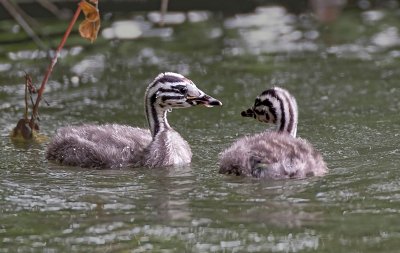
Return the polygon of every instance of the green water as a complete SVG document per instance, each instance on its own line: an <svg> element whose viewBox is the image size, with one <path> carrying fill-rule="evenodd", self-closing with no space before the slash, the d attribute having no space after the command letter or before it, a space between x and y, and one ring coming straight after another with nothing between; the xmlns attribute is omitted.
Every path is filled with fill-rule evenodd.
<svg viewBox="0 0 400 253"><path fill-rule="evenodd" d="M144 37L134 40L107 40L101 36L93 46L73 36L67 53L57 64L45 94L50 106L42 105L40 126L43 134L51 137L57 128L69 124L114 122L146 127L142 103L146 85L161 71L176 71L188 76L204 91L222 101L222 108L195 108L176 110L169 114L170 123L190 143L194 156L191 165L170 169L127 168L118 170L92 170L59 166L44 159L46 144L28 144L12 142L8 136L23 111L23 71L29 72L37 84L40 80L49 61L36 52L30 42L1 45L0 68L0 144L0 252L398 252L400 236L400 83L400 37L398 29L398 10L384 9L371 12L345 8L338 21L328 26L319 24L308 15L293 16L282 9L265 9L251 14L228 17L208 13L202 22L188 22L170 27L172 34L161 37ZM253 120L240 117L240 112L252 104L256 95L270 86L284 86L296 96L299 106L299 135L314 144L323 155L330 169L326 177L281 181L264 181L218 174L218 154L238 137L263 131L267 126ZM112 21L105 21L103 28L112 27ZM367 18L379 14L380 19Z"/></svg>

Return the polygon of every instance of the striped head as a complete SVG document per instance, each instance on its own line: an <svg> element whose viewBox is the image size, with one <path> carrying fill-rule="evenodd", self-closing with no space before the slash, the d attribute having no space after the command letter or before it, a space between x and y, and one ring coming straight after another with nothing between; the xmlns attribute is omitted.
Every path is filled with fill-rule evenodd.
<svg viewBox="0 0 400 253"><path fill-rule="evenodd" d="M298 114L297 104L295 99L287 90L277 87L275 87L264 91L257 97L255 101L254 106L241 113L242 117L253 117L258 120L262 122L271 123L276 125L277 131L282 132L286 132L290 134L294 137L296 137L297 130Z"/></svg>
<svg viewBox="0 0 400 253"><path fill-rule="evenodd" d="M158 75L148 87L145 96L145 106L146 114L153 136L157 134L163 126L169 127L166 118L166 113L175 108L186 108L197 105L202 105L208 107L223 105L220 101L206 94L198 88L196 86L193 82L182 75L170 72L166 72Z"/></svg>
<svg viewBox="0 0 400 253"><path fill-rule="evenodd" d="M166 72L158 75L154 80L148 87L146 91L146 99L150 100L151 104L153 104L161 108L171 109L176 108L181 108L190 107L196 105L203 105L207 107L218 106L223 105L220 101L209 96L199 89L196 86L192 81L179 74L170 72Z"/></svg>

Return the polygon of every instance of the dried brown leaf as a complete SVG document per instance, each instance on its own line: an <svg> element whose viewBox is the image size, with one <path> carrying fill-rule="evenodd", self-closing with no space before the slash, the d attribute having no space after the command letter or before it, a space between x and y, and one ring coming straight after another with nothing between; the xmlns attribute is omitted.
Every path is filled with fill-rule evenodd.
<svg viewBox="0 0 400 253"><path fill-rule="evenodd" d="M81 37L85 38L89 40L93 43L96 39L100 28L100 17L98 9L94 6L88 2L82 0L79 4L85 16L85 20L79 25L79 30Z"/></svg>

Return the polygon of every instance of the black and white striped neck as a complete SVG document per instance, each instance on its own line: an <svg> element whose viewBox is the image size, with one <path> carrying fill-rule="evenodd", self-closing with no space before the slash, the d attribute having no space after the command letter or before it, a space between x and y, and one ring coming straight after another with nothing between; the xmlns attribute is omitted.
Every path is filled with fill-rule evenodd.
<svg viewBox="0 0 400 253"><path fill-rule="evenodd" d="M294 97L286 90L278 87L274 87L274 88L264 91L261 95L257 97L253 110L256 115L260 120L273 123L276 125L276 130L279 132L286 132L295 137L297 133L298 113L297 103Z"/></svg>
<svg viewBox="0 0 400 253"><path fill-rule="evenodd" d="M166 129L170 129L171 128L169 124L167 119L167 115L168 109L164 108L156 103L157 99L156 94L153 94L153 95L147 98L146 96L146 99L145 104L146 116L149 126L153 139L159 133Z"/></svg>
<svg viewBox="0 0 400 253"><path fill-rule="evenodd" d="M145 98L145 112L146 116L153 139L159 133L166 129L170 128L167 118L167 113L172 109L162 104L162 103L168 97L181 96L181 94L177 94L174 90L170 88L172 85L177 84L184 82L185 79L182 75L174 73L168 72L159 74L154 80L148 87L146 91Z"/></svg>

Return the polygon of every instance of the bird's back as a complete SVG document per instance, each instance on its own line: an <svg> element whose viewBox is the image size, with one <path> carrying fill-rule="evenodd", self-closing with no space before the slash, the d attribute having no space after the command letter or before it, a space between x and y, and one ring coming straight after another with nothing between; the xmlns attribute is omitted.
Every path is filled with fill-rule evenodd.
<svg viewBox="0 0 400 253"><path fill-rule="evenodd" d="M244 137L235 142L232 146L220 154L220 173L241 175L250 176L261 178L282 179L287 178L303 178L309 176L320 176L326 173L327 167L322 157L318 151L314 149L310 143L303 139L294 137L287 133L271 132L265 132L249 137Z"/></svg>
<svg viewBox="0 0 400 253"><path fill-rule="evenodd" d="M150 143L152 138L149 130L124 125L112 124L96 125L70 126L60 128L48 146L46 157L50 160L55 160L64 165L85 167L104 168L113 168L131 165L139 162L140 155L143 151Z"/></svg>

